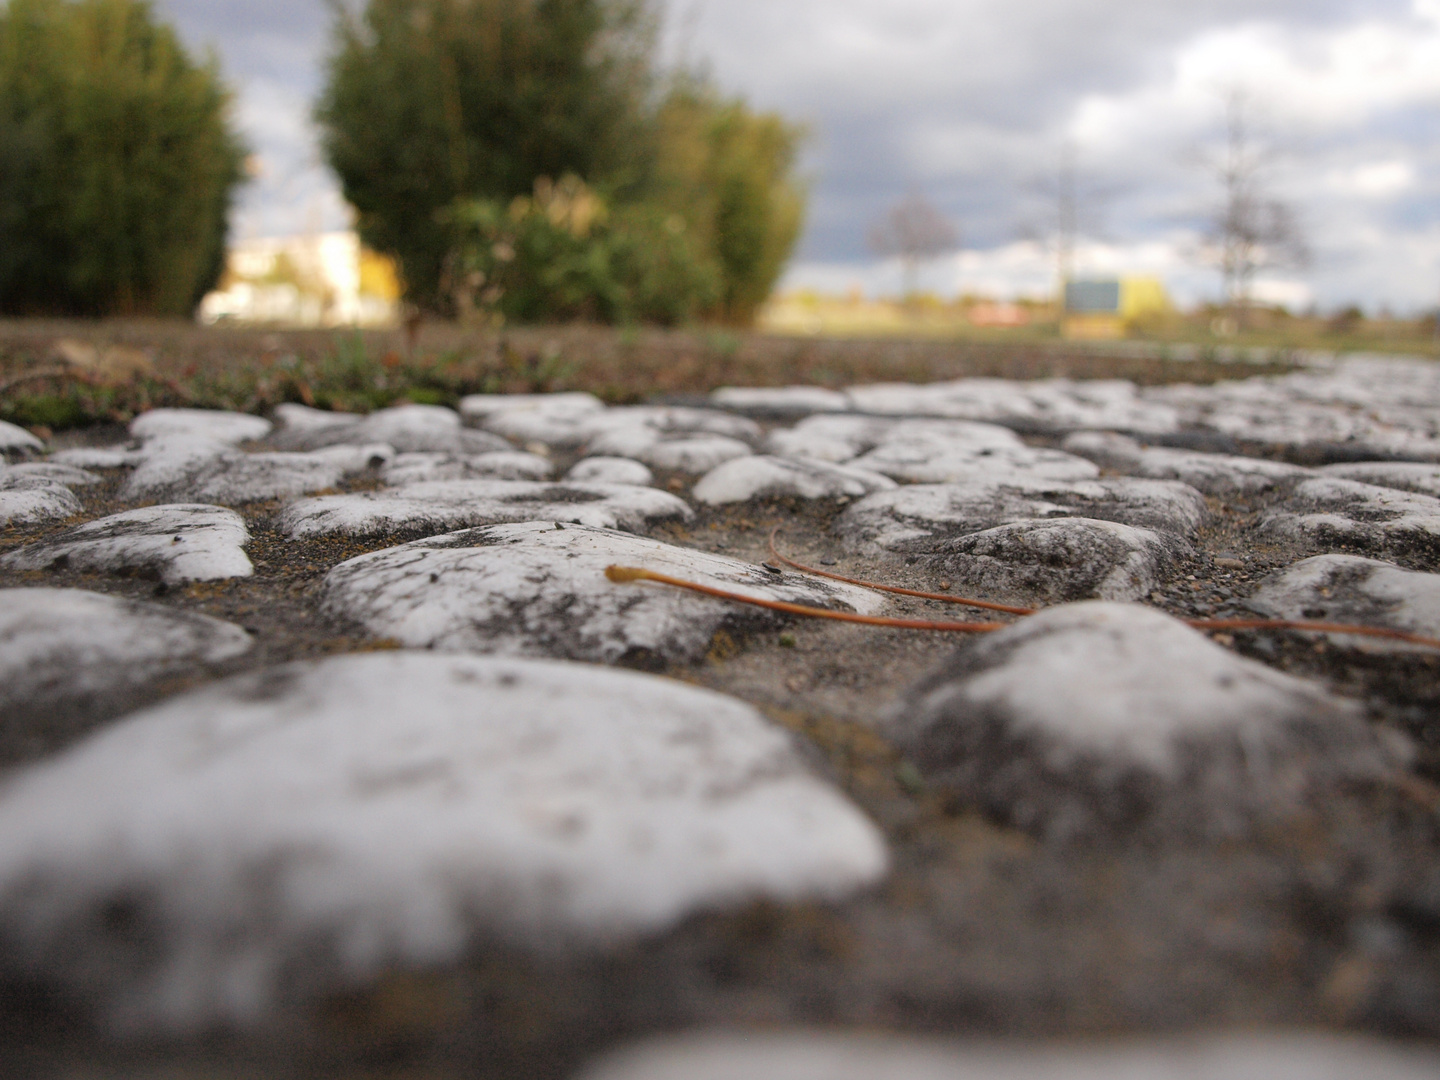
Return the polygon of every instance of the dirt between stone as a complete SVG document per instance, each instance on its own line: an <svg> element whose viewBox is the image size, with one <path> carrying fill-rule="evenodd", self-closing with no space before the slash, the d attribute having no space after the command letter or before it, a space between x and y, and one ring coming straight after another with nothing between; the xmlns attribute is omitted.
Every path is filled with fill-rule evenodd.
<svg viewBox="0 0 1440 1080"><path fill-rule="evenodd" d="M0 986L0 1039L12 1075L84 1077L564 1077L594 1053L634 1036L699 1027L835 1027L1027 1037L1267 1028L1352 1029L1440 1040L1440 677L1440 655L1363 653L1287 632L1216 634L1222 645L1366 702L1373 723L1408 734L1419 755L1410 780L1357 786L1262 830L1220 843L1118 836L1079 844L1044 844L932 789L886 740L880 722L912 683L964 646L962 636L802 621L742 640L718 634L704 663L667 669L666 675L746 699L795 733L798 743L886 832L894 867L881 887L841 904L755 905L733 913L697 915L675 929L621 950L580 956L525 953L502 941L478 942L462 964L395 973L362 991L288 1011L261 1029L188 1040L112 1044L73 1009L30 984ZM182 586L69 571L0 572L0 586L67 586L153 601L239 623L256 639L248 654L83 710L55 729L0 736L0 763L10 767L49 753L120 714L216 677L295 659L395 645L318 614L317 593L327 570L347 558L413 538L288 540L273 529L278 503L238 507L249 525L255 577ZM693 522L653 529L655 538L761 562L772 528L791 557L838 572L933 591L941 586L913 557L855 558L829 533L842 501L772 500L697 510ZM1244 532L1266 499L1210 500L1215 519L1199 533L1195 559L1174 569L1149 602L1178 616L1243 614L1240 604L1266 574L1314 552L1256 541ZM103 484L77 489L87 520L120 510L117 470ZM993 618L934 601L898 601L894 612L934 618ZM0 553L61 528L63 524L0 531ZM661 475L657 483L686 497L693 478ZM66 441L105 443L120 433L94 430ZM1397 557L1409 569L1438 569L1429 558ZM344 491L377 486L377 478L359 476Z"/></svg>

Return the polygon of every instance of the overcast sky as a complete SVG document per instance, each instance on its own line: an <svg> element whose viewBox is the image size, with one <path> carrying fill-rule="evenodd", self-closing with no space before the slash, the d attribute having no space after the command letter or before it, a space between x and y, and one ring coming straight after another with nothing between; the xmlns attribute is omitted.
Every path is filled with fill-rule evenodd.
<svg viewBox="0 0 1440 1080"><path fill-rule="evenodd" d="M1046 195L1070 146L1082 196L1081 272L1157 272L1186 303L1219 293L1218 274L1204 266L1201 240L1219 191L1204 162L1220 136L1225 94L1242 89L1263 139L1273 147L1265 183L1299 213L1314 253L1309 268L1269 272L1260 292L1298 307L1358 302L1410 312L1440 303L1440 0L731 0L670 0L665 54L706 64L721 87L809 126L810 219L786 282L834 290L894 291L901 275L865 249L866 229L897 199L919 190L956 222L965 250L928 266L924 283L940 292L1044 293L1053 287L1053 260L1043 243L1055 210ZM323 0L158 0L193 45L213 45L239 97L239 120L261 160L264 175L245 192L234 225L238 237L343 225L345 209L316 152L308 118L327 41L328 15Z"/></svg>

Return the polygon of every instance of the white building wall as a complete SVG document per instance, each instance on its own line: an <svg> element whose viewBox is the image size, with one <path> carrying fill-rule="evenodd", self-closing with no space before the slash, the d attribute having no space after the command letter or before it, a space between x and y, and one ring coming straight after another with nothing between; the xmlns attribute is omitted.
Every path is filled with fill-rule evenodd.
<svg viewBox="0 0 1440 1080"><path fill-rule="evenodd" d="M228 286L207 295L199 307L198 320L210 325L224 321L318 327L394 325L399 311L393 299L361 293L361 245L357 233L345 231L291 237L251 239L234 244L227 256Z"/></svg>

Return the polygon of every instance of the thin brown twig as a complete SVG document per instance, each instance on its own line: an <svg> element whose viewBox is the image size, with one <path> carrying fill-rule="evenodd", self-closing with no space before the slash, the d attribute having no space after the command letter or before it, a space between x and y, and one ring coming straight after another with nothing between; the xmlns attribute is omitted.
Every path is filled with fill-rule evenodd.
<svg viewBox="0 0 1440 1080"><path fill-rule="evenodd" d="M1211 631L1242 630L1287 630L1307 632L1340 633L1396 640L1440 650L1440 639L1430 637L1396 629L1350 624L1297 620L1254 618L1210 619L1186 618L1181 620L1194 628ZM777 526L770 535L769 546L772 556L782 563L801 571L881 591L1001 611L1023 616L1033 614L1042 609L1007 606L966 597L924 592L848 577L805 565L787 557L778 550L775 539L780 530Z"/></svg>
<svg viewBox="0 0 1440 1080"><path fill-rule="evenodd" d="M0 395L25 382L53 378L73 381L89 386L123 386L124 382L112 382L85 371L70 367L40 369L20 374L0 382ZM196 396L186 387L173 378L152 374L141 378L160 384L173 393L182 401L193 402Z"/></svg>
<svg viewBox="0 0 1440 1080"><path fill-rule="evenodd" d="M1424 779L1403 771L1397 770L1385 776L1390 784L1403 795L1430 811L1440 811L1440 788Z"/></svg>
<svg viewBox="0 0 1440 1080"><path fill-rule="evenodd" d="M651 581L693 591L705 595L798 615L893 628L984 633L1004 628L1008 623L968 623L869 616L753 597L641 568L609 565L605 572L608 579L617 583ZM1405 632L1375 627L1287 620L1249 619L1183 619L1192 627L1211 630L1280 629L1346 633L1393 638L1440 649L1440 641ZM1430 811L1440 810L1440 787L1403 771L1395 771L1384 778L1402 795ZM924 596L913 591L883 586L821 572L823 576L882 590ZM776 557L798 569L804 569L803 565L784 558L776 551L772 532L771 551ZM934 597L964 603L964 599L942 596Z"/></svg>
<svg viewBox="0 0 1440 1080"><path fill-rule="evenodd" d="M611 565L604 570L608 580L617 583L651 581L685 589L713 597L803 616L870 625L905 629L958 632L987 632L1003 628L1007 623L975 623L941 620L908 619L865 615L749 596L642 568Z"/></svg>
<svg viewBox="0 0 1440 1080"><path fill-rule="evenodd" d="M1392 639L1440 650L1440 640L1409 632L1388 628L1359 625L1297 620L1265 619L1187 619L1182 620L1194 628L1213 631L1277 629L1310 632L1337 633Z"/></svg>
<svg viewBox="0 0 1440 1080"><path fill-rule="evenodd" d="M15 386L30 381L36 381L48 378L73 378L82 381L90 381L81 374L70 368L47 368L22 373L0 382L0 394L5 393Z"/></svg>
<svg viewBox="0 0 1440 1080"><path fill-rule="evenodd" d="M183 401L194 402L197 398L186 386L175 379L168 377L153 377Z"/></svg>
<svg viewBox="0 0 1440 1080"><path fill-rule="evenodd" d="M771 533L769 539L769 549L772 556L778 561L799 571L875 590L914 597L934 600L1017 615L1027 615L1035 613L1038 609L1025 607L1011 606L969 597L960 597L949 594L931 593L854 578L803 564L784 555L778 550L775 539L780 529L778 525Z"/></svg>

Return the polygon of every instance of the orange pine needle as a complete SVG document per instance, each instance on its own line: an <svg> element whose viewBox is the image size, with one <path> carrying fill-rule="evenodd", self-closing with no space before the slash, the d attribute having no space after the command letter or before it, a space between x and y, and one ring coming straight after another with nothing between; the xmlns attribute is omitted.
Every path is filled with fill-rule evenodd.
<svg viewBox="0 0 1440 1080"><path fill-rule="evenodd" d="M799 571L879 591L945 602L1017 615L1027 615L1035 613L1039 609L1006 605L972 598L913 590L845 576L807 565L791 559L780 553L774 540L780 530L778 526L770 535L769 548L771 555L778 561Z"/></svg>
<svg viewBox="0 0 1440 1080"><path fill-rule="evenodd" d="M1396 629L1336 623L1272 619L1183 619L1187 624L1197 629L1217 631L1224 630L1252 630L1275 629L1311 632L1338 633L1393 639L1440 650L1440 640Z"/></svg>
<svg viewBox="0 0 1440 1080"><path fill-rule="evenodd" d="M800 615L864 624L908 629L969 632L988 632L1004 628L1008 623L976 623L867 616L751 597L640 568L612 565L606 569L607 578L617 583L650 580L720 598ZM1253 619L1181 619L1189 626L1206 631L1249 630L1279 630L1347 634L1394 640L1440 650L1440 639L1395 629L1342 623L1257 618ZM1039 609L1004 605L972 598L924 592L850 577L808 566L781 554L775 543L778 527L769 536L769 549L775 559L799 571L879 591L977 607L1023 616L1036 613Z"/></svg>
<svg viewBox="0 0 1440 1080"><path fill-rule="evenodd" d="M713 597L803 616L870 625L904 629L961 632L987 632L1005 627L1006 623L974 623L940 620L908 619L865 615L821 608L781 601L752 597L642 568L611 565L604 572L610 581L620 583L651 581L685 589Z"/></svg>
<svg viewBox="0 0 1440 1080"><path fill-rule="evenodd" d="M1310 632L1342 633L1396 640L1440 650L1440 639L1394 629L1358 625L1298 620L1258 619L1183 619L1189 626L1208 631L1277 629ZM783 555L776 546L776 537L781 528L776 527L769 537L769 549L775 559L797 570L876 590L1024 615L1033 614L1042 609L1007 606L971 598L917 591L844 576L802 564Z"/></svg>

